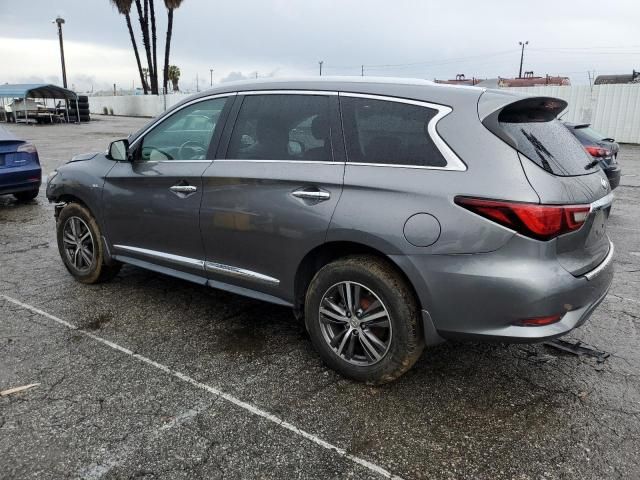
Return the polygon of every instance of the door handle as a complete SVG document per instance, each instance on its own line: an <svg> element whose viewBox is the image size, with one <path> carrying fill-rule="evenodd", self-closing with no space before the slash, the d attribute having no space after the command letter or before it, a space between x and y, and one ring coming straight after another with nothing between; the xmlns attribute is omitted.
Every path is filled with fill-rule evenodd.
<svg viewBox="0 0 640 480"><path fill-rule="evenodd" d="M197 191L197 187L196 186L188 185L176 185L171 187L170 186L170 190L177 193L193 193Z"/></svg>
<svg viewBox="0 0 640 480"><path fill-rule="evenodd" d="M291 195L298 198L310 200L323 201L328 200L331 196L330 192L320 189L316 187L310 188L307 187L298 189L292 192Z"/></svg>

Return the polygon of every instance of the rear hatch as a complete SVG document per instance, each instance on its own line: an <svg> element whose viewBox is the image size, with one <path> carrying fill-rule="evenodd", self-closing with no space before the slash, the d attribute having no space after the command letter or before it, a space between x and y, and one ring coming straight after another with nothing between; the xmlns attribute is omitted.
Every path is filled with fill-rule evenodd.
<svg viewBox="0 0 640 480"><path fill-rule="evenodd" d="M0 126L0 168L6 168L14 166L14 163L17 159L17 147L25 142L16 138L12 133Z"/></svg>
<svg viewBox="0 0 640 480"><path fill-rule="evenodd" d="M563 100L547 97L526 97L500 94L502 92L486 91L481 98L478 107L481 121L489 130L516 150L527 179L539 197L541 204L564 205L590 205L591 209L585 222L578 230L558 236L555 240L558 260L565 269L577 276L590 271L603 261L609 251L610 243L606 234L606 226L613 197L606 177L591 156L587 154L582 145L556 117L568 106Z"/></svg>

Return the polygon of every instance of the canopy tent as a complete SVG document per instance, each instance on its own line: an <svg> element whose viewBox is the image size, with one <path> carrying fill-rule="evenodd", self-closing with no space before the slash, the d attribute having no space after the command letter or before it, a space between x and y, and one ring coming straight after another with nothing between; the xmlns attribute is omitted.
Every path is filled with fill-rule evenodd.
<svg viewBox="0 0 640 480"><path fill-rule="evenodd" d="M0 98L2 98L4 104L4 98L17 99L22 99L24 106L25 120L28 121L27 98L38 99L60 99L65 100L65 110L67 110L67 119L68 117L68 100L76 100L76 108L77 118L79 118L79 113L77 103L77 94L70 90L51 84L4 84L0 86Z"/></svg>

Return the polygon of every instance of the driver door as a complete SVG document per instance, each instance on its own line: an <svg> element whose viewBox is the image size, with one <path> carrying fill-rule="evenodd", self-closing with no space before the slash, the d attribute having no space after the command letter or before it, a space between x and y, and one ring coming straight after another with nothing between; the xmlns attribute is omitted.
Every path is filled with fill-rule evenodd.
<svg viewBox="0 0 640 480"><path fill-rule="evenodd" d="M202 275L204 254L199 225L199 213L202 196L202 174L211 163L224 120L235 95L225 95L201 100L183 107L163 119L133 142L129 150L130 161L119 161L107 176L103 191L103 202L107 237L113 254L117 257L127 257L127 261L149 267L149 263L189 273Z"/></svg>

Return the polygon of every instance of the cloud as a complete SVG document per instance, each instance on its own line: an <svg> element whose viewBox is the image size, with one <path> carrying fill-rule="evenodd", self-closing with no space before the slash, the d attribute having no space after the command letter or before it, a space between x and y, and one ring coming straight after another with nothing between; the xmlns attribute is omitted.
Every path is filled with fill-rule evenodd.
<svg viewBox="0 0 640 480"><path fill-rule="evenodd" d="M458 73L479 77L511 76L517 73L520 55L518 40L529 40L525 58L525 69L541 74L570 74L575 80L587 82L587 70L610 73L631 71L637 58L638 47L628 40L637 36L637 20L640 16L640 3L636 0L617 0L602 8L601 0L582 0L578 9L571 1L539 0L534 4L520 2L457 0L455 9L445 2L406 0L391 2L380 0L325 0L307 1L275 0L244 0L240 2L212 2L208 0L188 0L175 11L171 61L182 70L181 86L192 90L209 84L209 70L214 68L214 81L256 76L294 76L318 74L318 61L324 60L323 73L360 75L360 65L365 65L365 74L427 78L452 78ZM130 88L133 81L138 87L139 77L125 21L107 0L0 0L0 34L1 82L32 75L45 77L60 74L56 29L51 20L60 12L65 19L64 34L69 76L85 89L97 84ZM167 15L161 1L156 1L158 32L158 63L162 64ZM141 57L146 62L135 8L132 20ZM616 25L603 35L595 35L604 25Z"/></svg>

